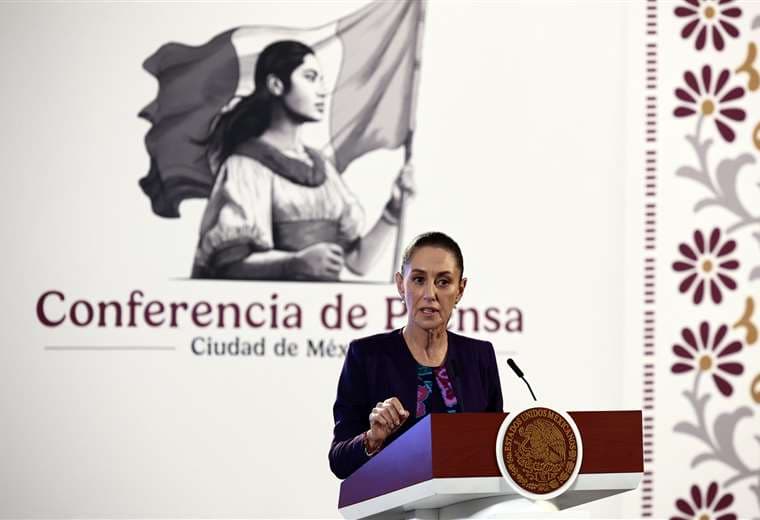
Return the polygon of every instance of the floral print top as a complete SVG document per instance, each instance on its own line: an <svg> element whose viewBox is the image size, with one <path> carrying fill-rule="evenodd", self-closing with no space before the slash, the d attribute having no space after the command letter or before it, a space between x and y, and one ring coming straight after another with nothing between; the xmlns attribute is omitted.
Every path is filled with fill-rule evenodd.
<svg viewBox="0 0 760 520"><path fill-rule="evenodd" d="M420 418L432 412L455 413L458 411L458 402L454 390L453 385L450 379L445 366L435 367L430 367L417 364L417 401L416 418Z"/></svg>

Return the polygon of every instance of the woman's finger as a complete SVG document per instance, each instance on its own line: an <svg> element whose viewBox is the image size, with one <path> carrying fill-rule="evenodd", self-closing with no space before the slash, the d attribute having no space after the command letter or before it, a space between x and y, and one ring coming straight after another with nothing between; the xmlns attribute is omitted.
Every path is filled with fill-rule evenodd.
<svg viewBox="0 0 760 520"><path fill-rule="evenodd" d="M344 260L343 256L338 254L328 253L325 257L326 261L337 264L342 265L344 261Z"/></svg>
<svg viewBox="0 0 760 520"><path fill-rule="evenodd" d="M408 411L404 409L403 405L398 398L394 397L387 400L395 409L402 421L406 419L409 415Z"/></svg>
<svg viewBox="0 0 760 520"><path fill-rule="evenodd" d="M391 423L395 426L399 425L401 423L401 419L398 413L393 405L389 403L385 403L383 408L384 416L390 419Z"/></svg>
<svg viewBox="0 0 760 520"><path fill-rule="evenodd" d="M343 267L343 262L332 262L328 260L326 264L323 267L324 272L330 274L338 275L341 271Z"/></svg>
<svg viewBox="0 0 760 520"><path fill-rule="evenodd" d="M416 188L414 181L412 178L402 178L400 184L400 189L406 192L413 193L415 192Z"/></svg>
<svg viewBox="0 0 760 520"><path fill-rule="evenodd" d="M390 425L388 421L378 410L376 413L377 407L370 415L370 425L377 424L386 427Z"/></svg>
<svg viewBox="0 0 760 520"><path fill-rule="evenodd" d="M413 181L398 180L396 183L394 192L399 192L393 194L399 197L402 192L406 195L411 196L415 194L416 188Z"/></svg>

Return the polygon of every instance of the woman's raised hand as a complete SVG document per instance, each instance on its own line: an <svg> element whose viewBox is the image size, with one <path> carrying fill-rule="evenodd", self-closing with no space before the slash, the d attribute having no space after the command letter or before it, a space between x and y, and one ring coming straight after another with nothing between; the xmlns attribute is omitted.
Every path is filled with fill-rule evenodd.
<svg viewBox="0 0 760 520"><path fill-rule="evenodd" d="M394 201L399 198L399 205L402 193L406 196L413 196L417 190L414 181L414 167L409 161L403 166L395 180L393 187L391 196Z"/></svg>
<svg viewBox="0 0 760 520"><path fill-rule="evenodd" d="M291 268L299 278L322 280L336 280L338 277L344 265L343 248L337 244L326 242L321 242L307 247L297 252L294 257L292 263Z"/></svg>
<svg viewBox="0 0 760 520"><path fill-rule="evenodd" d="M390 435L396 431L410 416L409 412L405 410L399 399L394 396L382 402L378 402L371 412L369 416L370 429L367 433L368 450L372 452L376 451Z"/></svg>
<svg viewBox="0 0 760 520"><path fill-rule="evenodd" d="M414 169L411 163L407 162L400 171L394 182L391 195L384 209L382 217L386 222L392 225L397 225L400 219L403 205L403 198L406 196L413 196L415 192L414 179L413 181Z"/></svg>

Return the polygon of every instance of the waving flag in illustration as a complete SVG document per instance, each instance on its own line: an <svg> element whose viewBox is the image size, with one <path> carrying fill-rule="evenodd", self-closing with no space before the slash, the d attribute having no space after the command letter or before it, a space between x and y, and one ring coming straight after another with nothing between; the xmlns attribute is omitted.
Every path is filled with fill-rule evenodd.
<svg viewBox="0 0 760 520"><path fill-rule="evenodd" d="M338 171L343 172L356 157L379 148L396 148L409 143L413 122L423 4L420 0L375 1L356 12L324 26L308 29L259 26L242 27L221 33L202 46L189 46L176 43L165 44L144 62L144 68L158 80L159 87L157 97L139 113L152 124L144 140L150 157L150 171L139 184L150 199L154 213L164 217L179 217L179 203L186 198L207 198L215 181L203 144L219 115L253 91L253 74L258 54L269 44L278 40L298 40L313 47L322 66L327 86L331 95L329 115L322 122L311 125L307 137L311 146L321 149L332 161Z"/></svg>

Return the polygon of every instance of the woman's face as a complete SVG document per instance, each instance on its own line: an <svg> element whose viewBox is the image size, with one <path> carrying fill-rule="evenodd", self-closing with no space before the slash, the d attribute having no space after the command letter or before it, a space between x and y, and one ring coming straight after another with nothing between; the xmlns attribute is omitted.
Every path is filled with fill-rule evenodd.
<svg viewBox="0 0 760 520"><path fill-rule="evenodd" d="M283 101L288 111L306 122L320 121L323 117L326 106L326 90L320 64L314 55L308 54L301 65L294 70L291 76L291 88L283 97Z"/></svg>
<svg viewBox="0 0 760 520"><path fill-rule="evenodd" d="M404 299L407 309L408 325L413 324L425 330L446 327L455 304L461 299L467 280L462 278L453 254L444 248L425 246L417 249L413 254L403 275L396 273L396 282L399 294Z"/></svg>

